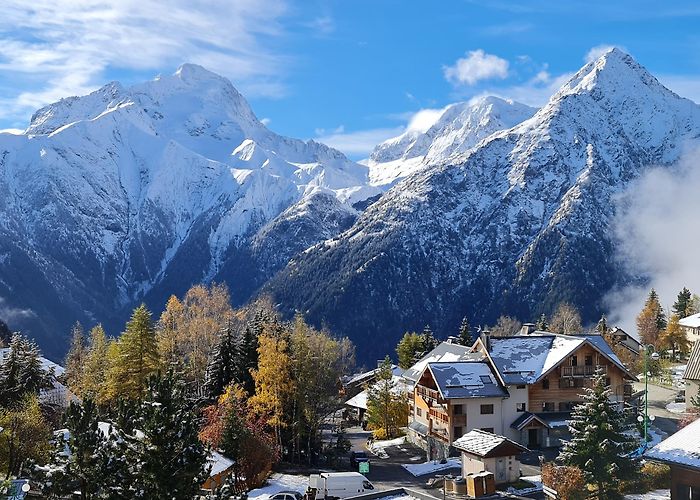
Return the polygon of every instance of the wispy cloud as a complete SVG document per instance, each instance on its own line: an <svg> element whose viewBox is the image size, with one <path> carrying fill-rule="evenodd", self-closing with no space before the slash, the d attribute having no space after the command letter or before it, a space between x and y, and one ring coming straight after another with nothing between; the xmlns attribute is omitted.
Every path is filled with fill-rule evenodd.
<svg viewBox="0 0 700 500"><path fill-rule="evenodd" d="M339 150L351 157L358 158L367 156L372 150L377 145L392 137L402 134L405 130L404 126L377 128L347 132L340 132L317 136L314 140L326 144Z"/></svg>
<svg viewBox="0 0 700 500"><path fill-rule="evenodd" d="M10 323L24 319L29 318L37 316L31 309L17 308L10 305L4 297L0 297L0 320Z"/></svg>
<svg viewBox="0 0 700 500"><path fill-rule="evenodd" d="M621 45L607 44L601 44L591 48L584 57L584 61L587 63L591 62L597 59L614 48L617 48L625 52L629 53L629 50L625 47Z"/></svg>
<svg viewBox="0 0 700 500"><path fill-rule="evenodd" d="M447 80L455 85L473 85L482 80L497 79L503 79L507 78L509 65L508 61L495 55L486 53L481 49L477 49L466 54L464 58L460 58L451 66L445 66L443 69L444 75Z"/></svg>
<svg viewBox="0 0 700 500"><path fill-rule="evenodd" d="M308 27L318 34L321 35L327 35L331 34L335 31L336 27L335 22L332 16L328 15L324 15L315 18L309 24L308 22Z"/></svg>
<svg viewBox="0 0 700 500"><path fill-rule="evenodd" d="M61 97L86 93L103 83L108 71L157 71L165 67L172 68L183 62L195 62L231 78L249 95L277 95L284 90L279 76L287 61L273 52L269 42L283 34L279 20L288 10L283 0L238 0L234 2L220 2L212 0L174 0L166 3L149 0L121 0L117 2L104 2L100 0L6 0L0 4L0 70L3 74L2 85L7 88L24 88L20 93L4 92L5 96L0 103L0 118L13 119Z"/></svg>

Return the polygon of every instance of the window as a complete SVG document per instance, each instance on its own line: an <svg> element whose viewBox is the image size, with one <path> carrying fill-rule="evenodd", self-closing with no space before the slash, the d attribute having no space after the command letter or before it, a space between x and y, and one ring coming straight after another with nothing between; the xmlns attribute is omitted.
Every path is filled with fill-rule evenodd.
<svg viewBox="0 0 700 500"><path fill-rule="evenodd" d="M610 387L611 381L610 377L606 377L605 381L605 385Z"/></svg>
<svg viewBox="0 0 700 500"><path fill-rule="evenodd" d="M363 481L363 485L364 489L369 490L373 490L374 488L372 484L368 481Z"/></svg>
<svg viewBox="0 0 700 500"><path fill-rule="evenodd" d="M526 385L522 384L524 385L516 385L516 389L525 389L526 387Z"/></svg>
<svg viewBox="0 0 700 500"><path fill-rule="evenodd" d="M552 402L544 402L543 405L543 411L548 412L556 411L555 410L555 404Z"/></svg>
<svg viewBox="0 0 700 500"><path fill-rule="evenodd" d="M542 380L542 389L549 389L549 380L546 378Z"/></svg>
<svg viewBox="0 0 700 500"><path fill-rule="evenodd" d="M526 410L526 403L516 403L516 412L525 412Z"/></svg>
<svg viewBox="0 0 700 500"><path fill-rule="evenodd" d="M593 364L593 356L591 355L586 355L585 358L585 365L588 366L592 366Z"/></svg>
<svg viewBox="0 0 700 500"><path fill-rule="evenodd" d="M493 434L494 433L494 428L481 428L482 431L488 432Z"/></svg>
<svg viewBox="0 0 700 500"><path fill-rule="evenodd" d="M422 416L422 409L420 408L416 408L416 413L418 417Z"/></svg>
<svg viewBox="0 0 700 500"><path fill-rule="evenodd" d="M494 412L494 405L492 404L482 404L480 407L480 413L483 414L493 414Z"/></svg>
<svg viewBox="0 0 700 500"><path fill-rule="evenodd" d="M577 357L578 356L575 355L571 356L571 366L577 366Z"/></svg>
<svg viewBox="0 0 700 500"><path fill-rule="evenodd" d="M462 415L463 413L463 405L455 405L453 406L454 410L454 415Z"/></svg>
<svg viewBox="0 0 700 500"><path fill-rule="evenodd" d="M455 426L454 429L454 439L458 439L458 438L462 437L463 433L463 427L461 426Z"/></svg>
<svg viewBox="0 0 700 500"><path fill-rule="evenodd" d="M559 405L559 411L564 411L566 412L573 411L574 407L579 403L576 402L560 402Z"/></svg>

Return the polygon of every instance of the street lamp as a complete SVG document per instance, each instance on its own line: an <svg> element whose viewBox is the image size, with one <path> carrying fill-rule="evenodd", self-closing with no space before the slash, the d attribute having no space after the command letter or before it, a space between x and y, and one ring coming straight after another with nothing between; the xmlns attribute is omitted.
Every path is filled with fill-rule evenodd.
<svg viewBox="0 0 700 500"><path fill-rule="evenodd" d="M638 418L638 422L644 420L644 447L646 448L647 444L648 426L649 419L648 412L648 380L650 373L647 369L647 361L650 355L655 362L660 357L656 350L655 346L651 344L644 345L644 363L645 385L645 408L644 417L640 416ZM650 347L652 351L651 356L649 353ZM652 416L653 421L655 417Z"/></svg>

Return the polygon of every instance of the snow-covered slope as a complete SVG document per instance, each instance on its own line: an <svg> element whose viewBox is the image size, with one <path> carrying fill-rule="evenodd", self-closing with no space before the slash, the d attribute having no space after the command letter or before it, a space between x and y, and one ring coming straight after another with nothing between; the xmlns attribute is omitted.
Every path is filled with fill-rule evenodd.
<svg viewBox="0 0 700 500"><path fill-rule="evenodd" d="M460 319L467 314L474 324L493 321L501 312L531 320L566 299L581 308L585 321L596 320L601 312L600 298L614 285L628 280L614 256L611 222L615 213L615 197L651 165L671 165L678 159L687 142L700 138L700 106L668 90L628 55L615 49L585 66L531 118L510 129L495 133L472 148L451 156L447 162L425 168L399 182L377 202L370 206L347 232L298 256L268 284L267 291L288 308L307 312L312 321L326 320L336 332L371 338L372 342L358 342L362 360L390 351L404 330L418 330L427 323L443 335L456 332Z"/></svg>
<svg viewBox="0 0 700 500"><path fill-rule="evenodd" d="M462 102L448 106L438 120L425 132L408 131L377 146L371 154L368 163L370 170L370 180L375 185L388 185L415 172L426 165L448 163L453 156L467 152L483 140L495 132L510 128L529 118L535 113L537 109L515 102L490 96L481 98L473 103Z"/></svg>
<svg viewBox="0 0 700 500"><path fill-rule="evenodd" d="M158 308L169 293L181 293L194 282L213 280L230 282L239 302L248 298L258 285L296 253L348 227L358 213L351 205L381 192L368 184L368 168L348 160L342 153L319 143L282 137L268 130L255 116L248 104L228 80L195 65L185 64L174 75L126 88L114 82L87 96L64 99L36 112L24 135L0 134L0 296L3 306L26 312L23 317L51 354L64 349L62 333L45 330L64 329L74 319L110 321L144 298ZM284 247L271 244L268 237L279 243L278 227L288 228ZM226 270L244 268L246 276L226 274ZM54 345L46 340L49 335L57 340Z"/></svg>

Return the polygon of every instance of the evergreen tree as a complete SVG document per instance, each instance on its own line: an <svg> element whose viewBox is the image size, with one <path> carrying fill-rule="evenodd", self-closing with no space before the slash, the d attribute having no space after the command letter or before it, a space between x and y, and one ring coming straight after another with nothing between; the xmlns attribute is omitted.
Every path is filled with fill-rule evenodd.
<svg viewBox="0 0 700 500"><path fill-rule="evenodd" d="M65 376L66 384L77 396L82 396L83 392L83 369L87 355L88 349L84 329L80 323L76 322L71 331L71 342L70 347L65 359Z"/></svg>
<svg viewBox="0 0 700 500"><path fill-rule="evenodd" d="M610 329L607 323L606 315L602 315L596 326L596 331L602 336L607 336L610 331Z"/></svg>
<svg viewBox="0 0 700 500"><path fill-rule="evenodd" d="M101 324L99 324L91 329L89 336L89 343L87 353L84 364L82 368L82 392L81 396L95 399L98 404L105 404L107 401L107 375L109 367L109 359L108 352L110 343Z"/></svg>
<svg viewBox="0 0 700 500"><path fill-rule="evenodd" d="M622 498L619 489L619 481L633 477L637 469L637 463L627 456L637 447L636 440L626 433L630 428L625 422L625 416L610 399L611 390L606 386L604 373L598 372L594 379L593 388L585 388L584 401L574 409L569 425L572 439L565 444L559 457L566 465L575 466L583 470L587 480L598 487L598 499L613 499Z"/></svg>
<svg viewBox="0 0 700 500"><path fill-rule="evenodd" d="M131 472L131 480L134 487L133 498L146 499L156 499L189 500L195 497L207 476L207 449L198 438L199 424L196 411L185 397L184 385L175 379L172 370L164 376L157 374L149 378L147 392L139 407L133 433L125 432L119 428L119 437L126 445L126 456Z"/></svg>
<svg viewBox="0 0 700 500"><path fill-rule="evenodd" d="M422 336L413 332L406 332L397 345L396 351L398 356L398 361L399 367L406 369L413 365L422 354L424 353L423 340Z"/></svg>
<svg viewBox="0 0 700 500"><path fill-rule="evenodd" d="M49 386L51 381L51 375L45 372L41 363L39 350L36 343L17 333L12 337L7 358L0 368L0 406L7 408L20 403L27 394L38 394L39 390Z"/></svg>
<svg viewBox="0 0 700 500"><path fill-rule="evenodd" d="M127 323L125 331L118 341L117 346L116 358L110 370L110 394L114 397L122 396L137 399L142 395L149 376L159 369L159 355L157 346L154 326L152 322L150 311L143 304L135 309L130 319Z"/></svg>
<svg viewBox="0 0 700 500"><path fill-rule="evenodd" d="M540 331L548 331L549 327L548 321L546 316L543 312L540 317L536 323L536 329Z"/></svg>
<svg viewBox="0 0 700 500"><path fill-rule="evenodd" d="M239 383L250 396L255 392L255 384L252 372L258 369L258 358L259 338L263 331L264 327L265 316L262 311L258 311L254 320L245 327L238 346L238 354L236 359L235 374L235 381Z"/></svg>
<svg viewBox="0 0 700 500"><path fill-rule="evenodd" d="M214 399L223 393L226 386L233 381L236 376L236 365L238 358L238 350L232 328L230 322L225 329L221 332L219 341L212 354L207 370L205 382L205 390L206 394L210 399Z"/></svg>
<svg viewBox="0 0 700 500"><path fill-rule="evenodd" d="M691 311L692 307L692 295L690 291L685 287L678 293L677 299L673 305L673 312L681 319L693 314Z"/></svg>
<svg viewBox="0 0 700 500"><path fill-rule="evenodd" d="M8 346L11 340L12 334L11 330L5 322L0 318L0 347L4 347Z"/></svg>
<svg viewBox="0 0 700 500"><path fill-rule="evenodd" d="M435 338L431 329L429 325L426 325L422 333L422 347L424 353L428 353L437 347L438 342Z"/></svg>
<svg viewBox="0 0 700 500"><path fill-rule="evenodd" d="M88 397L80 404L72 401L65 415L66 432L60 430L56 435L54 451L48 465L37 467L35 479L46 497L62 497L72 495L77 492L82 500L103 498L118 499L132 498L129 487L128 471L122 443L118 441L112 432L100 428L97 408L93 400Z"/></svg>
<svg viewBox="0 0 700 500"><path fill-rule="evenodd" d="M466 315L462 320L459 330L459 334L458 338L459 344L464 346L471 347L475 340L472 338L470 326Z"/></svg>

